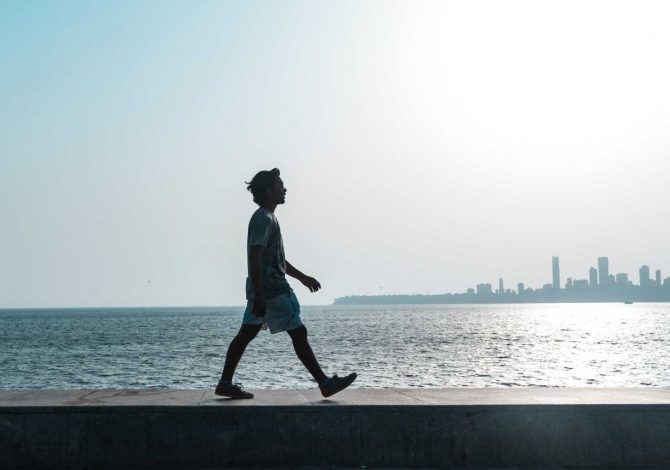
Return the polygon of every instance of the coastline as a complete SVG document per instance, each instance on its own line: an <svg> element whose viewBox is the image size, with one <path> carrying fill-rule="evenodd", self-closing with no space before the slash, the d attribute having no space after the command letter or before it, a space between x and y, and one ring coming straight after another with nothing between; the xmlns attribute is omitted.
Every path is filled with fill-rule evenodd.
<svg viewBox="0 0 670 470"><path fill-rule="evenodd" d="M653 296L643 295L603 294L599 296L587 295L571 295L559 293L552 295L541 295L521 297L515 294L493 295L461 294L429 294L395 295L391 294L383 295L354 295L335 298L332 305L399 305L422 304L462 304L467 305L490 304L531 304L554 303L657 303L670 302L670 289L665 289Z"/></svg>

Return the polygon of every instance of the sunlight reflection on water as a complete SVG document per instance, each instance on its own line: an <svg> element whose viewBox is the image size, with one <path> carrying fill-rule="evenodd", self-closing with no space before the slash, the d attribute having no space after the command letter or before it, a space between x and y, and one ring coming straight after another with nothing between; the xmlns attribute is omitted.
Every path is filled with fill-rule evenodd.
<svg viewBox="0 0 670 470"><path fill-rule="evenodd" d="M670 386L668 367L668 340L670 333L670 304L617 304L426 305L416 306L342 306L302 307L302 313L315 353L327 374L358 372L355 387L596 387ZM0 310L0 388L210 388L218 381L228 345L240 325L243 308L239 307L201 308L158 308L47 310ZM310 388L315 385L294 354L288 335L263 332L250 344L234 377L248 388Z"/></svg>

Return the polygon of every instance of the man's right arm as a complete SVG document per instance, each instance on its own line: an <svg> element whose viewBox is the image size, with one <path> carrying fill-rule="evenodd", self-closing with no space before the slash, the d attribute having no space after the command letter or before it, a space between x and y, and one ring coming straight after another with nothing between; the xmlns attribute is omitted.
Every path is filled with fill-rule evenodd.
<svg viewBox="0 0 670 470"><path fill-rule="evenodd" d="M258 317L264 316L265 312L265 304L264 293L262 287L262 276L261 261L262 255L265 251L265 247L257 245L250 247L249 262L250 260L250 275L254 293L253 300L254 298L253 307L253 314Z"/></svg>

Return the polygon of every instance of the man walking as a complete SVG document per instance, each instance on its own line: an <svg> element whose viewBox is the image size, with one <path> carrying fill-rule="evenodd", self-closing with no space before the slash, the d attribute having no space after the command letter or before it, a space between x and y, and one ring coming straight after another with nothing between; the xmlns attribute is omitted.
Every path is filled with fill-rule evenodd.
<svg viewBox="0 0 670 470"><path fill-rule="evenodd" d="M280 177L280 171L275 168L269 171L259 171L247 186L259 208L254 212L249 222L247 242L247 253L248 275L246 282L246 294L247 304L240 330L229 345L221 378L215 390L216 395L234 398L253 398L253 394L244 390L240 384L233 384L232 379L237 365L250 341L254 339L261 328L269 328L272 335L285 330L290 335L296 354L318 384L323 396L328 397L348 387L358 376L354 373L340 378L336 374L331 377L325 376L307 340L307 330L300 317L300 307L296 297L286 278L286 274L297 279L313 293L321 288L318 280L304 274L290 264L285 258L279 223L274 214L276 206L285 203L286 190Z"/></svg>

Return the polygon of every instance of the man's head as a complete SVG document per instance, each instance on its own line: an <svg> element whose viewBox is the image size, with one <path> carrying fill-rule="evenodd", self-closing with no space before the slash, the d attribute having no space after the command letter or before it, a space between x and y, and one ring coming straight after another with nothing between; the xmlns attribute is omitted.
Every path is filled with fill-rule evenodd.
<svg viewBox="0 0 670 470"><path fill-rule="evenodd" d="M285 202L285 193L287 192L280 177L280 173L279 169L275 168L269 171L260 171L252 178L251 182L244 182L248 185L247 188L253 195L254 202L260 206L266 203L273 205L282 204Z"/></svg>

